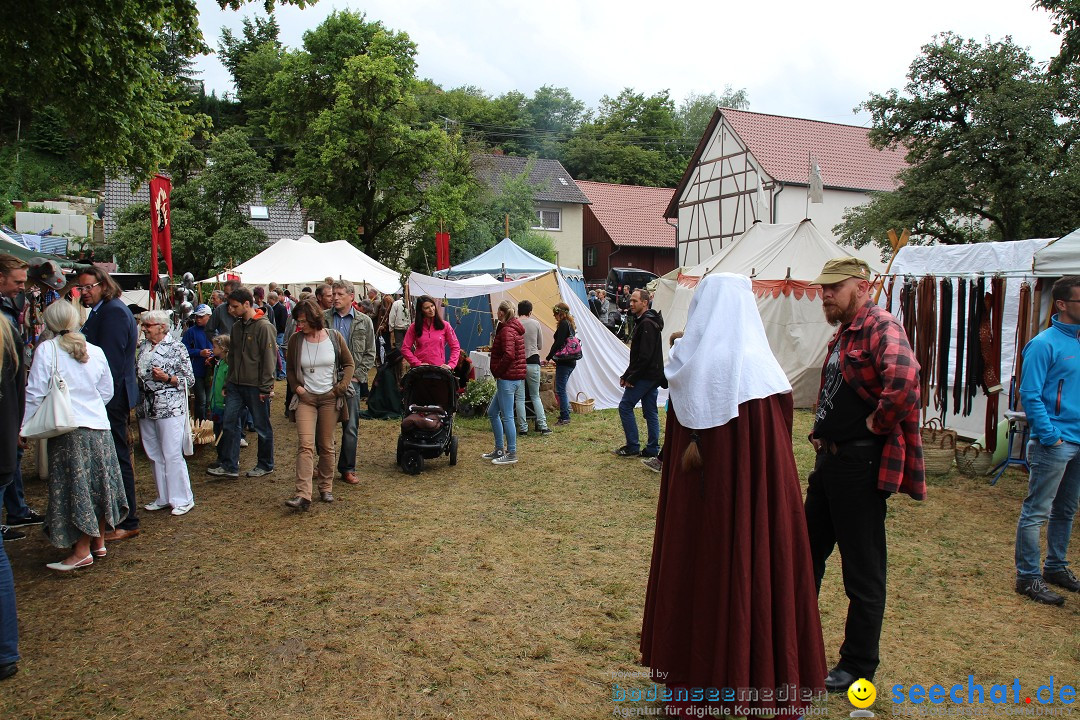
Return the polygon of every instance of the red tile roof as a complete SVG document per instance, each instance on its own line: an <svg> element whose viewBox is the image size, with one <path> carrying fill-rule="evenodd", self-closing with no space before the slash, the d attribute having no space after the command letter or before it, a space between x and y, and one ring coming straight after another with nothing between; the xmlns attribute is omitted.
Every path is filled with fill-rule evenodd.
<svg viewBox="0 0 1080 720"><path fill-rule="evenodd" d="M676 248L676 229L664 221L664 211L673 198L674 189L624 185L579 180L575 182L592 204L588 206L595 215L615 245L660 248Z"/></svg>
<svg viewBox="0 0 1080 720"><path fill-rule="evenodd" d="M871 191L890 191L896 189L895 175L906 167L903 148L878 150L868 140L869 128L722 108L721 113L770 176L783 182L807 184L808 180L808 153L819 159L824 187Z"/></svg>

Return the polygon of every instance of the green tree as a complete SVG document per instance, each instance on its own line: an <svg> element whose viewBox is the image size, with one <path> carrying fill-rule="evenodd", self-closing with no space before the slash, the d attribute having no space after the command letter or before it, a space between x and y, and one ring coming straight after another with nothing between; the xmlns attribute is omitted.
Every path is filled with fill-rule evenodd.
<svg viewBox="0 0 1080 720"><path fill-rule="evenodd" d="M172 249L175 268L183 268L201 278L215 274L231 264L241 262L261 251L267 242L266 234L248 224L241 207L262 192L267 203L275 199L266 191L272 184L267 160L259 156L249 145L242 129L233 128L215 137L206 154L205 169L184 181L175 177L172 198ZM117 229L110 239L121 270L148 273L150 265L150 225L148 204L138 204L125 209L117 218ZM187 150L185 156L198 158L198 150Z"/></svg>
<svg viewBox="0 0 1080 720"><path fill-rule="evenodd" d="M688 156L693 152L705 131L717 107L722 107L745 110L749 108L749 101L746 89L733 90L730 85L725 85L723 92L719 95L714 92L702 94L690 92L679 105L675 115L684 139L683 152Z"/></svg>
<svg viewBox="0 0 1080 720"><path fill-rule="evenodd" d="M1073 228L1080 219L1075 211L1046 213L1046 206L1035 201L1067 202L1077 184L1074 144L1078 134L1074 116L1076 85L1062 76L1050 75L1012 40L980 43L948 33L936 37L911 64L904 94L894 89L883 95L875 94L859 107L869 110L873 123L869 140L878 147L905 147L909 167L900 173L897 191L875 195L869 204L849 210L834 232L859 247L873 241L886 246L885 233L890 228L909 227L914 237L946 243L963 243L985 239L1008 240L1060 234Z"/></svg>
<svg viewBox="0 0 1080 720"><path fill-rule="evenodd" d="M1033 7L1045 9L1050 13L1053 23L1053 31L1062 37L1060 52L1052 61L1049 68L1052 73L1061 73L1080 59L1080 0L1036 0Z"/></svg>
<svg viewBox="0 0 1080 720"><path fill-rule="evenodd" d="M200 120L184 112L191 96L184 80L185 60L208 51L198 27L198 12L195 0L168 2L161 0L12 0L6 3L0 30L0 112L26 118L38 107L52 105L68 127L82 163L99 175L109 170L144 179L169 162L187 137L195 132ZM221 7L240 7L240 0L218 0ZM281 0L302 7L310 0ZM273 0L263 3L273 8Z"/></svg>

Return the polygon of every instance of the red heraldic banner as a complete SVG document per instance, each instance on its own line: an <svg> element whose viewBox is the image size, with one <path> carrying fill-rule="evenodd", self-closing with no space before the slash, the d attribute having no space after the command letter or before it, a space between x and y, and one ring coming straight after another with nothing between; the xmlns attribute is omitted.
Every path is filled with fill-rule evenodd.
<svg viewBox="0 0 1080 720"><path fill-rule="evenodd" d="M151 288L156 290L158 279L158 250L161 249L169 276L173 276L173 269L171 249L171 183L170 179L157 174L150 182L151 228L151 267L150 272Z"/></svg>
<svg viewBox="0 0 1080 720"><path fill-rule="evenodd" d="M437 265L436 269L439 270L445 269L450 267L450 234L445 232L438 232L436 235Z"/></svg>

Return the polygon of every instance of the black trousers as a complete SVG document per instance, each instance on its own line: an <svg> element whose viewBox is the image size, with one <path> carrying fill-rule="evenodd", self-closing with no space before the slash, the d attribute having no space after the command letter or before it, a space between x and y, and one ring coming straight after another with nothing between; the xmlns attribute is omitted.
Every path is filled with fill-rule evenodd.
<svg viewBox="0 0 1080 720"><path fill-rule="evenodd" d="M887 493L877 490L877 480L881 451L879 446L841 448L835 455L825 450L818 452L814 470L809 477L805 509L815 581L819 593L827 562L835 546L839 546L844 586L849 602L844 641L841 647L838 667L859 677L872 680L879 663L879 643L885 606L887 557L885 523Z"/></svg>
<svg viewBox="0 0 1080 720"><path fill-rule="evenodd" d="M129 512L126 518L120 522L118 528L128 530L137 529L139 525L135 492L135 481L130 449L128 441L128 422L130 410L125 407L118 407L110 403L106 407L125 491Z"/></svg>

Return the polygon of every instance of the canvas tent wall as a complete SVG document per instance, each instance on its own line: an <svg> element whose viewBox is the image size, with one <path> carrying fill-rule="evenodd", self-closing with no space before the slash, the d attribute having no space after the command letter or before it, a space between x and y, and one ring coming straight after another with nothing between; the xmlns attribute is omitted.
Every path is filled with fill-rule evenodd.
<svg viewBox="0 0 1080 720"><path fill-rule="evenodd" d="M460 279L487 273L500 279L504 274L509 278L517 279L523 276L534 275L556 269L556 265L534 255L520 247L509 238L504 238L497 245L469 260L456 266L436 272L435 276L450 279ZM573 290L583 302L587 302L587 297L582 270L572 268L560 267L558 268Z"/></svg>
<svg viewBox="0 0 1080 720"><path fill-rule="evenodd" d="M478 283L474 280L463 282L411 273L408 284L412 297L427 295L448 301L446 317L456 330L460 326L459 341L466 345L463 336L468 334L478 321L477 316L484 317L490 329L491 317L503 299L514 301L529 300L534 306L533 316L542 324L544 339L542 355L550 348L555 328L551 307L559 301L567 303L577 324L577 334L583 344L583 355L569 381L567 389L573 398L579 390L595 400L596 409L616 408L623 394L618 379L629 363L629 349L614 336L589 310L559 273L550 270L540 275L509 282ZM469 312L461 313L457 301L469 300ZM486 345L491 329L482 342L473 346Z"/></svg>
<svg viewBox="0 0 1080 720"><path fill-rule="evenodd" d="M319 243L309 238L294 240L285 238L278 241L250 259L232 269L231 273L239 276L243 283L249 285L263 285L274 282L284 285L319 282L327 276L348 280L356 284L365 284L383 293L397 292L400 288L400 277L399 273L379 263L346 241ZM223 282L227 274L223 273L201 282Z"/></svg>
<svg viewBox="0 0 1080 720"><path fill-rule="evenodd" d="M1040 277L1054 277L1080 274L1080 228L1051 242L1034 254L1032 262L1033 274Z"/></svg>
<svg viewBox="0 0 1080 720"><path fill-rule="evenodd" d="M758 306L771 348L793 387L793 397L796 407L810 407L816 401L821 370L828 341L836 330L825 321L818 288L808 285L818 275L827 260L851 255L819 231L809 219L798 223L772 224L758 222L726 247L698 265L685 269L678 281L660 279L653 307L662 311L665 319L665 360L668 347L667 336L685 326L687 312L697 281L708 273L729 272L751 277Z"/></svg>
<svg viewBox="0 0 1080 720"><path fill-rule="evenodd" d="M1000 379L1006 393L997 403L1001 414L1009 407L1007 394L1015 365L1015 354L1023 349L1016 346L1019 295L1021 283L1035 281L1032 269L1033 258L1050 243L1049 238L961 245L907 246L901 249L894 260L890 274L898 278L892 296L882 295L881 304L895 314L899 314L899 287L904 275L918 277L933 275L952 278L954 300L949 347L956 348L956 305L957 276L974 278L981 274L989 277L998 272L1005 276L1006 296L1003 306ZM971 414L965 417L949 411L944 424L966 437L974 438L984 435L986 398L981 391L976 394ZM955 352L949 358L948 378L955 378ZM1044 317L1049 306L1048 292L1044 294L1040 317ZM929 407L929 415L938 415L931 400Z"/></svg>

